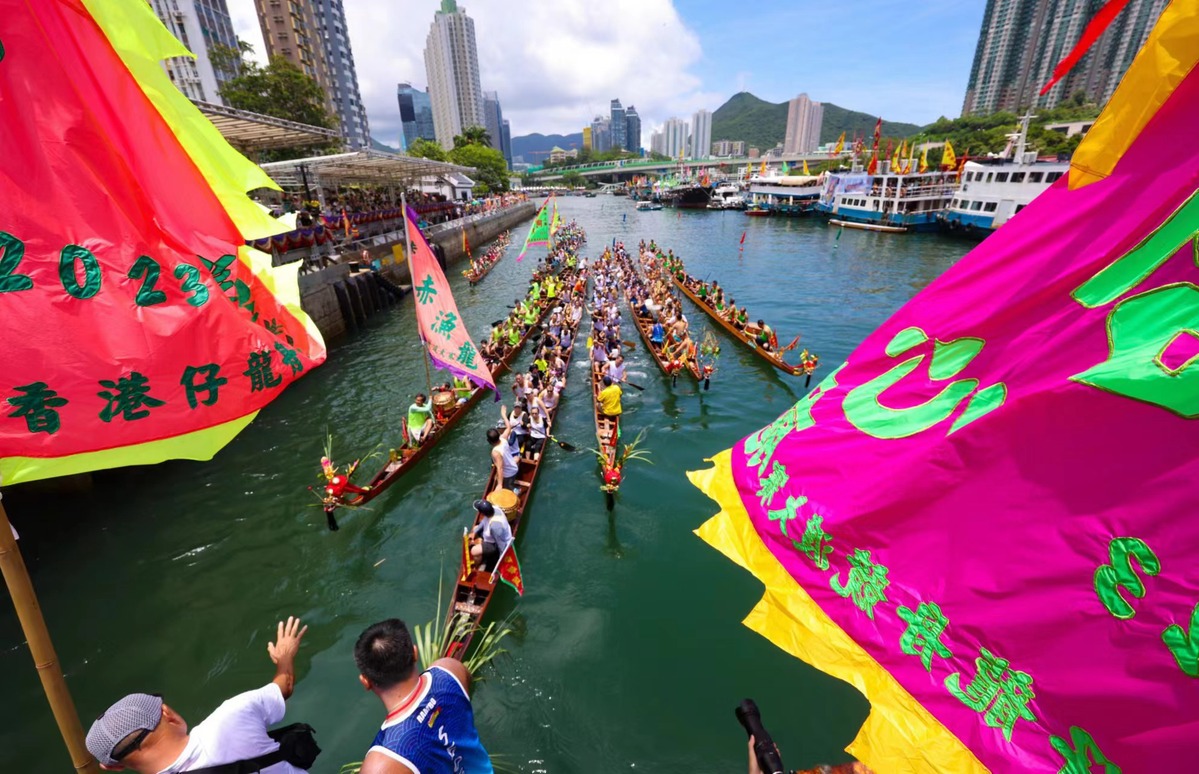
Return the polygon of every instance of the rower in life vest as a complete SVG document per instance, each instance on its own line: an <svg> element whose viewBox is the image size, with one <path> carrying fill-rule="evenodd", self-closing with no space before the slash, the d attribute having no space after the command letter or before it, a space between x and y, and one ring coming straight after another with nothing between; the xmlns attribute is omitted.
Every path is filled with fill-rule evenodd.
<svg viewBox="0 0 1199 774"><path fill-rule="evenodd" d="M777 335L771 327L765 324L760 318L757 322L758 330L756 339L759 346L768 351L772 352L778 349Z"/></svg>

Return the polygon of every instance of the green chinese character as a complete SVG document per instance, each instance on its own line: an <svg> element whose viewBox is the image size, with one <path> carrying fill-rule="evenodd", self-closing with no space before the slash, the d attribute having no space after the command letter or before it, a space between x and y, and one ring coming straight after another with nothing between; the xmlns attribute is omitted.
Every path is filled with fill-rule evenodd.
<svg viewBox="0 0 1199 774"><path fill-rule="evenodd" d="M251 380L251 391L262 391L269 387L276 387L282 382L281 378L273 372L271 363L272 353L268 350L254 351L248 356L248 369L242 373Z"/></svg>
<svg viewBox="0 0 1199 774"><path fill-rule="evenodd" d="M1196 605L1192 612L1189 624L1189 630L1184 630L1180 624L1170 624L1162 634L1162 640L1184 673L1193 678L1199 678L1199 605Z"/></svg>
<svg viewBox="0 0 1199 774"><path fill-rule="evenodd" d="M947 432L953 433L1001 406L1006 399L1007 391L1004 383L998 383L975 392L979 385L978 379L964 379L951 382L938 394L924 403L904 409L892 409L881 404L880 396L913 372L925 361L926 354L919 354L901 362L886 372L850 391L842 402L846 419L864 433L880 439L893 439L911 436L929 429L947 419L966 401L965 409ZM984 348L984 340L966 337L949 342L934 341L928 369L929 379L943 382L960 374ZM918 328L908 328L897 334L885 348L886 355L895 358L928 341L928 335Z"/></svg>
<svg viewBox="0 0 1199 774"><path fill-rule="evenodd" d="M415 288L418 302L423 305L431 303L438 292L434 286L434 281L431 274L427 274L420 286Z"/></svg>
<svg viewBox="0 0 1199 774"><path fill-rule="evenodd" d="M919 655L927 671L931 672L932 659L934 654L943 658L951 658L952 652L939 640L949 622L936 603L920 603L915 611L903 606L897 608L898 617L908 623L908 627L900 639L901 651L908 655Z"/></svg>
<svg viewBox="0 0 1199 774"><path fill-rule="evenodd" d="M839 574L830 579L830 587L842 597L852 597L855 604L873 620L874 608L879 602L886 602L885 590L889 585L888 568L871 560L870 551L857 548L849 559L851 567L845 585L841 584Z"/></svg>
<svg viewBox="0 0 1199 774"><path fill-rule="evenodd" d="M35 382L27 385L14 387L15 390L26 394L6 399L8 403L17 409L7 416L17 418L24 418L30 433L43 432L52 435L60 430L60 418L57 409L68 404L68 400L61 397L44 382Z"/></svg>
<svg viewBox="0 0 1199 774"><path fill-rule="evenodd" d="M149 416L149 409L165 405L164 401L154 398L148 394L148 378L137 372L131 372L128 377L121 377L116 381L102 380L98 383L107 389L98 393L98 396L106 400L108 405L98 414L103 421L109 422L118 415L126 421L138 420Z"/></svg>
<svg viewBox="0 0 1199 774"><path fill-rule="evenodd" d="M197 408L200 403L206 406L213 406L217 401L219 388L227 383L229 379L219 376L220 366L214 363L198 366L190 366L186 367L180 383L185 389L186 399L191 409ZM206 393L205 398L197 400L197 393ZM203 381L197 383L196 376L203 376Z"/></svg>
<svg viewBox="0 0 1199 774"><path fill-rule="evenodd" d="M431 327L432 332L436 334L439 333L443 335L447 341L452 337L453 332L457 327L457 317L453 312L439 311Z"/></svg>
<svg viewBox="0 0 1199 774"><path fill-rule="evenodd" d="M199 256L202 265L207 269L214 280L223 291L227 291L233 287L232 274L229 267L233 265L237 260L235 255L227 254L214 262Z"/></svg>
<svg viewBox="0 0 1199 774"><path fill-rule="evenodd" d="M808 498L804 496L792 497L787 498L784 508L777 510L772 510L767 512L768 519L772 521L778 521L782 535L790 539L791 537L787 531L787 522L796 518L798 509L808 502Z"/></svg>
<svg viewBox="0 0 1199 774"><path fill-rule="evenodd" d="M1163 355L1178 338L1199 338L1199 287L1186 283L1156 288L1124 300L1115 305L1106 320L1109 348L1107 360L1072 377L1076 381L1122 396L1161 407L1187 419L1199 418L1199 368L1193 367L1198 357L1193 357L1173 369L1163 361Z"/></svg>
<svg viewBox="0 0 1199 774"><path fill-rule="evenodd" d="M966 688L960 687L960 673L956 672L946 677L944 683L949 692L965 705L976 711L984 713L984 721L989 727L1001 729L1006 740L1010 742L1016 721L1020 719L1035 721L1035 717L1027 706L1035 698L1031 677L1028 673L1010 669L1010 661L995 656L983 647L980 657L976 659L978 673Z"/></svg>
<svg viewBox="0 0 1199 774"><path fill-rule="evenodd" d="M1109 543L1110 564L1100 566L1094 574L1094 587L1102 605L1116 618L1126 620L1135 617L1135 611L1121 593L1123 589L1137 599L1143 598L1145 594L1144 584L1132 565L1132 559L1136 559L1143 572L1150 577L1156 576L1161 570L1159 558L1145 542L1136 537L1117 537Z"/></svg>
<svg viewBox="0 0 1199 774"><path fill-rule="evenodd" d="M759 498L761 506L765 508L769 506L774 497L789 481L789 477L784 466L774 461L772 470L769 476L759 478L759 488L756 494Z"/></svg>
<svg viewBox="0 0 1199 774"><path fill-rule="evenodd" d="M1055 735L1050 735L1050 745L1064 759L1064 765L1057 774L1091 774L1094 765L1103 765L1105 774L1120 774L1122 769L1101 751L1091 735L1080 727L1072 726L1070 730L1070 742Z"/></svg>
<svg viewBox="0 0 1199 774"><path fill-rule="evenodd" d="M476 358L477 352L469 341L462 344L457 355L456 360L465 367L473 369L477 367Z"/></svg>
<svg viewBox="0 0 1199 774"><path fill-rule="evenodd" d="M800 432L814 426L815 422L811 414L812 408L821 396L837 386L836 378L841 368L838 368L827 376L823 381L806 396L781 415L775 422L746 439L744 448L750 465L758 465L758 476L765 475L766 468L782 440L792 432Z"/></svg>
<svg viewBox="0 0 1199 774"><path fill-rule="evenodd" d="M276 318L272 318L263 322L262 325L270 332L275 335L282 335L284 331L282 324L280 324Z"/></svg>
<svg viewBox="0 0 1199 774"><path fill-rule="evenodd" d="M817 514L813 514L806 523L804 532L799 541L793 541L794 547L808 557L818 569L823 571L828 569L829 565L828 556L832 551L831 536L822 529L823 517Z"/></svg>
<svg viewBox="0 0 1199 774"><path fill-rule="evenodd" d="M280 353L283 365L290 367L294 376L302 372L304 367L296 351L286 346L279 342L275 342L274 348Z"/></svg>

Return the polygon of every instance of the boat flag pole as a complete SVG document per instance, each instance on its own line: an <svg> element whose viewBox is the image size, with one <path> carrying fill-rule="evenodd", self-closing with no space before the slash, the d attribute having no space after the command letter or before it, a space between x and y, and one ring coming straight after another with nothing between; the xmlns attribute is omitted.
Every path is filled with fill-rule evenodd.
<svg viewBox="0 0 1199 774"><path fill-rule="evenodd" d="M16 534L0 501L0 566L23 632L25 636L47 699L76 771L88 774L100 774L99 766L86 747L83 730L48 631L26 566L16 541Z"/></svg>
<svg viewBox="0 0 1199 774"><path fill-rule="evenodd" d="M405 254L413 289L414 313L416 317L418 334L422 344L422 361L425 369L427 392L430 401L432 401L431 375L428 361L429 357L425 340L424 333L420 328L420 321L417 312L415 291L417 280L413 271L412 250L408 210L406 203L406 191L401 191L401 201L404 218Z"/></svg>

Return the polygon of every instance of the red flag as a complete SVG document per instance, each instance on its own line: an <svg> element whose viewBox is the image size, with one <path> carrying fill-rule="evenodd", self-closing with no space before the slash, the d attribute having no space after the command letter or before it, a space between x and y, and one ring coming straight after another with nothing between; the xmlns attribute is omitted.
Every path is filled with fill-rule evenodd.
<svg viewBox="0 0 1199 774"><path fill-rule="evenodd" d="M742 237L740 239L740 244L743 245L745 241L746 237L747 231L743 231Z"/></svg>
<svg viewBox="0 0 1199 774"><path fill-rule="evenodd" d="M1109 0L1095 15L1088 24L1079 40L1067 56L1058 63L1049 82L1040 90L1040 95L1044 95L1079 62L1093 44L1099 39L1110 24L1123 8L1128 4L1129 0Z"/></svg>
<svg viewBox="0 0 1199 774"><path fill-rule="evenodd" d="M523 596L523 578L518 559L516 555L514 543L510 543L498 563L496 572L501 580L513 588L519 596Z"/></svg>
<svg viewBox="0 0 1199 774"><path fill-rule="evenodd" d="M465 230L465 226L463 224L462 231L462 239L463 251L467 256L469 260L473 260L468 239L467 234Z"/></svg>
<svg viewBox="0 0 1199 774"><path fill-rule="evenodd" d="M882 125L882 120L880 116L876 121L876 125L874 131L874 143L876 150L881 139Z"/></svg>

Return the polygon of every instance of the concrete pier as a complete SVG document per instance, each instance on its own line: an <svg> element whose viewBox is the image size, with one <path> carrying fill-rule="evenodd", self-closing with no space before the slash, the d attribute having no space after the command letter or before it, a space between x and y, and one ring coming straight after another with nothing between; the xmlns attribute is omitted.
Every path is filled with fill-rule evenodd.
<svg viewBox="0 0 1199 774"><path fill-rule="evenodd" d="M328 343L357 330L375 313L395 306L412 285L404 256L402 232L399 238L367 249L371 260L379 262L380 272L355 268L361 264L360 258L299 276L302 307L313 320ZM461 236L463 228L474 253L505 231L513 228L537 214L537 203L524 202L499 212L436 225L426 231L430 241L440 245L445 255L447 270L465 259Z"/></svg>

